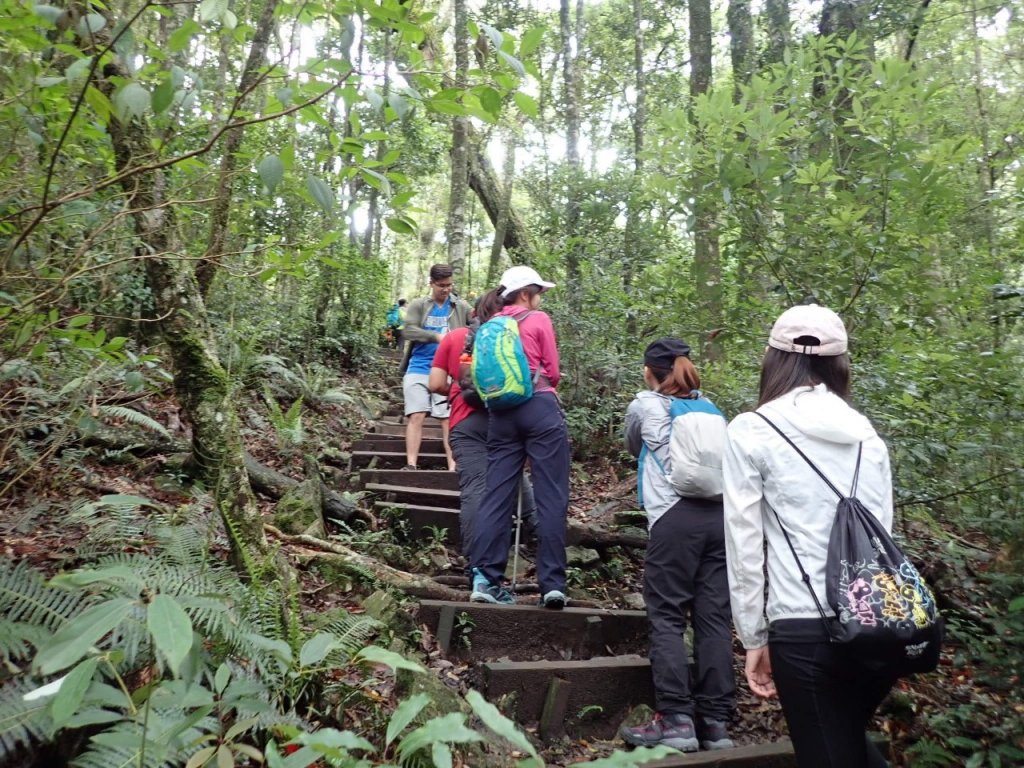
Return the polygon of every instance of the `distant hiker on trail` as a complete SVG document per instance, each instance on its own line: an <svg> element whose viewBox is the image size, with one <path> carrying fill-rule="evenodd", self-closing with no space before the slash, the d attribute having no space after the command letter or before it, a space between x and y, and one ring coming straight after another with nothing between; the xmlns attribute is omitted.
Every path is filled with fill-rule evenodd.
<svg viewBox="0 0 1024 768"><path fill-rule="evenodd" d="M724 498L729 579L736 632L746 651L746 676L752 693L765 698L779 696L800 768L872 768L888 764L866 735L867 725L895 682L895 676L869 668L847 644L833 642L818 604L826 606L826 566L838 497L759 413L778 427L841 492L856 495L888 531L892 527L893 497L888 450L868 420L850 406L850 363L846 330L838 314L819 305L794 306L776 319L762 363L757 411L738 415L729 426L724 466ZM765 565L767 569L767 604L765 597Z"/></svg>
<svg viewBox="0 0 1024 768"><path fill-rule="evenodd" d="M406 441L407 469L417 470L424 422L428 413L441 420L443 438L449 469L454 469L454 462L448 442L448 425L449 407L445 398L431 393L428 388L428 379L433 358L439 343L448 331L469 325L470 305L453 295L452 268L444 264L434 264L429 272L430 295L412 300L407 310L403 337L408 342L400 369L403 374L404 412L407 418Z"/></svg>
<svg viewBox="0 0 1024 768"><path fill-rule="evenodd" d="M477 300L470 326L453 330L443 338L435 354L429 379L429 388L434 394L447 395L450 407L449 440L459 476L461 549L468 562L474 527L486 492L488 414L480 400L462 390L460 379L463 367L461 360L467 345L467 337L503 307L499 293L496 289L483 295ZM523 516L528 528L532 530L536 528L536 512L532 484L524 473L523 478Z"/></svg>
<svg viewBox="0 0 1024 768"><path fill-rule="evenodd" d="M650 344L644 354L644 380L649 389L638 393L627 409L625 424L625 447L639 459L638 484L640 503L647 513L649 534L644 566L644 597L649 621L650 657L655 690L655 719L648 724L621 729L622 739L635 746L666 745L685 752L734 747L726 726L735 711L732 635L721 492L726 420L700 392L701 379L689 357L690 347L678 338L664 337ZM693 625L695 669L692 679L684 637L688 617Z"/></svg>
<svg viewBox="0 0 1024 768"><path fill-rule="evenodd" d="M570 451L566 421L555 389L561 377L554 329L549 315L539 310L543 292L554 286L529 267L516 265L503 274L499 290L504 308L477 332L474 353L474 366L483 359L482 343L488 327L504 329L507 337L520 342L515 351L524 356L533 395L520 404L500 409L489 403L487 494L480 511L471 546L470 562L473 569L471 601L507 604L516 602L502 584L511 542L510 536L519 482L527 457L530 461L538 514L537 574L543 606L561 610L566 605L565 584L566 564L565 535L569 493Z"/></svg>
<svg viewBox="0 0 1024 768"><path fill-rule="evenodd" d="M392 305L386 316L386 325L391 338L391 344L393 348L402 349L403 339L402 333L404 328L406 299L402 298Z"/></svg>

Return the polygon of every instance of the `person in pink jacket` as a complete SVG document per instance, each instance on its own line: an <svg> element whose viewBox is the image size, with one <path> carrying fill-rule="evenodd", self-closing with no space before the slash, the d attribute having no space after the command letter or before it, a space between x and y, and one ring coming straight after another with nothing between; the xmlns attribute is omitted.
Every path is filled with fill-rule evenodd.
<svg viewBox="0 0 1024 768"><path fill-rule="evenodd" d="M541 604L552 609L561 609L566 605L565 582L566 567L565 534L569 492L570 450L566 420L555 390L561 377L554 329L550 317L539 309L543 293L555 284L543 280L531 267L515 266L506 271L501 278L500 292L504 306L498 314L521 318L519 329L523 349L536 382L533 397L518 406L488 412L488 446L487 495L480 509L470 555L473 577L472 601L507 604L516 602L502 584L511 542L510 535L518 485L526 460L530 459L537 510L537 574L541 595Z"/></svg>

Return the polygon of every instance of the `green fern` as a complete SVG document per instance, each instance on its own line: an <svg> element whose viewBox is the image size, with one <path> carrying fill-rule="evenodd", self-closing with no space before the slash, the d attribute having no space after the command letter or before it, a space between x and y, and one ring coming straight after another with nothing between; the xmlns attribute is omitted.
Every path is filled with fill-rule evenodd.
<svg viewBox="0 0 1024 768"><path fill-rule="evenodd" d="M26 702L23 696L39 686L24 678L15 678L5 682L0 688L0 764L5 764L6 760L29 749L32 745L45 739L52 727L52 722L47 712L48 701L44 699Z"/></svg>
<svg viewBox="0 0 1024 768"><path fill-rule="evenodd" d="M134 409L122 406L110 405L97 405L96 410L99 415L108 419L118 419L170 438L170 434L164 426L152 418Z"/></svg>
<svg viewBox="0 0 1024 768"><path fill-rule="evenodd" d="M3 608L2 616L8 621L37 627L50 633L55 632L68 618L84 609L95 597L84 592L55 589L46 584L42 575L24 562L16 564L7 559L0 559L0 604ZM15 649L1 648L5 653Z"/></svg>

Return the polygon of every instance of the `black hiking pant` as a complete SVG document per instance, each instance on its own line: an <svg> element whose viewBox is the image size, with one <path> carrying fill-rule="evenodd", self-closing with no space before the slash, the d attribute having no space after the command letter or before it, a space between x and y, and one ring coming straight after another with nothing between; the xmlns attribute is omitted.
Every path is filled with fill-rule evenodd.
<svg viewBox="0 0 1024 768"><path fill-rule="evenodd" d="M772 622L769 631L769 653L773 676L800 768L882 768L889 765L876 746L867 739L866 730L877 708L895 683L895 678L889 674L871 671L859 663L847 646L830 642L820 619L783 619Z"/></svg>
<svg viewBox="0 0 1024 768"><path fill-rule="evenodd" d="M650 531L644 566L644 596L649 622L650 656L655 692L656 710L662 714L684 714L729 721L735 708L735 682L733 666L731 609L727 574L722 501L682 498L657 520ZM693 623L695 666L692 691L687 651L684 636L688 617Z"/></svg>

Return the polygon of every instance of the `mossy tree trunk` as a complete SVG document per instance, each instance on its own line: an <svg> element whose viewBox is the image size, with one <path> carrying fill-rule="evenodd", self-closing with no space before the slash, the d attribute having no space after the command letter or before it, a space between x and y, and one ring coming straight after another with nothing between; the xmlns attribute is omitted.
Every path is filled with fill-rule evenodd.
<svg viewBox="0 0 1024 768"><path fill-rule="evenodd" d="M176 241L174 209L167 199L164 172L154 169L130 173L154 160L152 135L137 118L111 119L108 128L118 173L123 175L124 206L130 212L158 319L172 357L177 397L192 427L192 460L197 472L213 491L215 502L228 530L236 565L240 566L269 550L247 474L237 418L232 403L228 376L215 355L211 329L199 286L190 261L184 258ZM115 56L97 74L96 86L109 98L113 97L115 79L131 80L131 73L120 58ZM110 42L98 35L89 40L79 39L83 52L96 56Z"/></svg>

